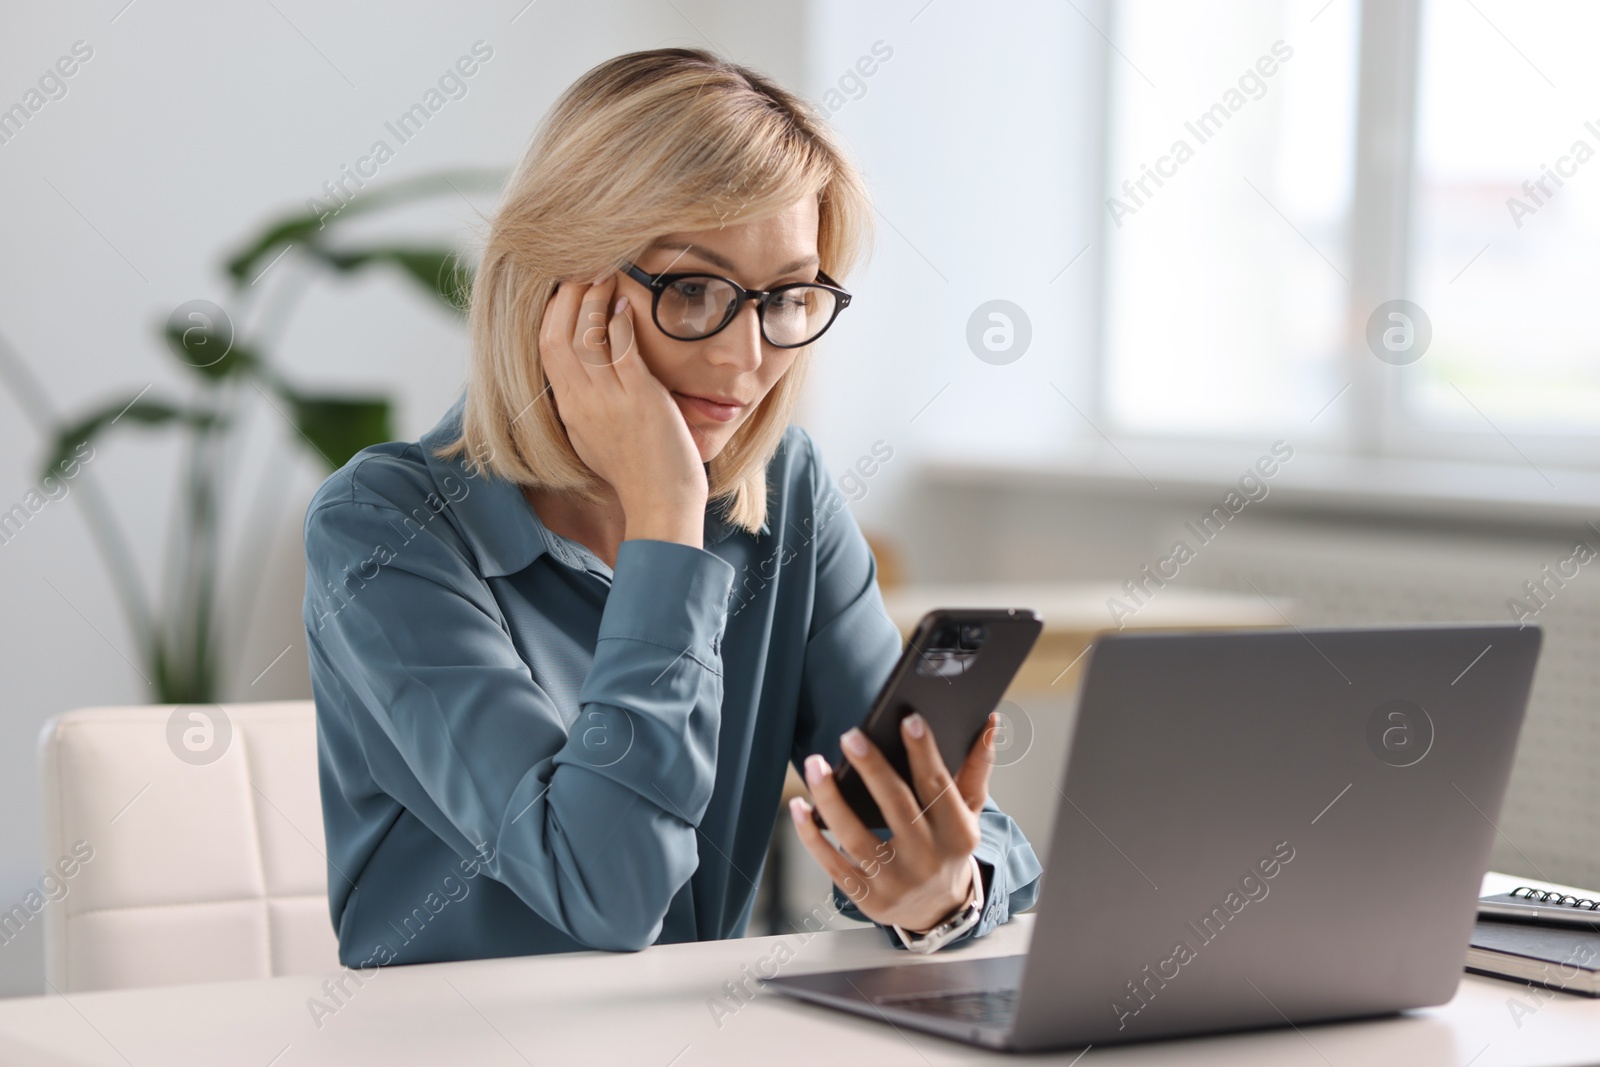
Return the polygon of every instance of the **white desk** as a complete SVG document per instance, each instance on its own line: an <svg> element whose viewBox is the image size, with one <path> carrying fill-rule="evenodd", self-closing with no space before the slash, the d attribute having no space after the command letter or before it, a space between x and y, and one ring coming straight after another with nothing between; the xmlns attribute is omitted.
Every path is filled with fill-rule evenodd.
<svg viewBox="0 0 1600 1067"><path fill-rule="evenodd" d="M816 934L803 944L797 935L658 947L630 955L590 953L392 968L379 972L318 1027L306 1005L323 984L319 978L295 977L0 1001L0 1063L34 1066L295 1067L320 1064L541 1065L563 1063L690 1067L697 1064L809 1064L936 1065L962 1063L1073 1062L1077 1052L1021 1060L765 994L718 1021L706 1005L786 941L795 954L782 974L909 959L887 947L875 929ZM1393 1063L1413 1067L1592 1064L1600 1057L1600 1001L1569 994L1534 995L1518 984L1467 975L1451 1004L1390 1019L1090 1050L1084 1064L1293 1065L1348 1067ZM1022 916L966 951L986 955L1019 951L1025 946L1033 916ZM1538 1009L1515 1020L1506 1005L1514 997ZM1495 892L1509 883L1489 877L1485 888Z"/></svg>

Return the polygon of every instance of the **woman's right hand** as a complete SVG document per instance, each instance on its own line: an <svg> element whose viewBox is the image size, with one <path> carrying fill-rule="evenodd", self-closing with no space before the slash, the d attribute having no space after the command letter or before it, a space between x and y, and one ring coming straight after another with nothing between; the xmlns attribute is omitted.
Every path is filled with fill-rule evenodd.
<svg viewBox="0 0 1600 1067"><path fill-rule="evenodd" d="M548 302L539 333L539 351L558 414L580 459L616 491L626 519L625 539L641 538L675 541L701 548L708 489L706 475L693 432L667 389L650 373L638 350L630 305L611 313L618 277L614 271L591 283L563 281Z"/></svg>

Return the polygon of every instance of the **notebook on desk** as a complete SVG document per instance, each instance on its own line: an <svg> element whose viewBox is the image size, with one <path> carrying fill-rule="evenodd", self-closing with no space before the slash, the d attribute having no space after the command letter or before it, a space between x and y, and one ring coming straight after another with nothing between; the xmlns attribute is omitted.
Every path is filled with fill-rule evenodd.
<svg viewBox="0 0 1600 1067"><path fill-rule="evenodd" d="M1584 930L1566 926L1544 925L1512 921L1480 920L1475 926L1466 960L1467 971L1489 976L1523 981L1600 998L1600 927Z"/></svg>
<svg viewBox="0 0 1600 1067"><path fill-rule="evenodd" d="M1480 897L1478 910L1481 918L1502 919L1546 925L1570 926L1600 932L1600 899L1526 886L1519 886L1509 892Z"/></svg>

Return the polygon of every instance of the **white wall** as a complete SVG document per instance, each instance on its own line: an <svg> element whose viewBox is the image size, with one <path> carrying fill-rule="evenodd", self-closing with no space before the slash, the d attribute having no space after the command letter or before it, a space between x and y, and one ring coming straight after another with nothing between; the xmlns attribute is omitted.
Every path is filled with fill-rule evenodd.
<svg viewBox="0 0 1600 1067"><path fill-rule="evenodd" d="M918 461L936 454L1034 456L1051 452L1074 430L1070 408L1049 382L1080 401L1090 388L1081 370L1096 327L1093 251L1062 272L1095 237L1098 218L1095 196L1104 43L1071 5L1039 2L977 5L956 3L863 4L829 0L818 5L808 66L812 98L828 101L875 46L893 52L831 116L864 171L877 205L875 256L849 283L860 298L842 315L817 363L805 423L816 433L834 470L843 471L881 439L895 449L895 458L871 479L855 510L865 524L886 527ZM981 303L1002 298L1020 306L1032 325L1032 343L1017 361L1001 365L981 361L966 343L967 320ZM1103 25L1104 4L1077 5Z"/></svg>

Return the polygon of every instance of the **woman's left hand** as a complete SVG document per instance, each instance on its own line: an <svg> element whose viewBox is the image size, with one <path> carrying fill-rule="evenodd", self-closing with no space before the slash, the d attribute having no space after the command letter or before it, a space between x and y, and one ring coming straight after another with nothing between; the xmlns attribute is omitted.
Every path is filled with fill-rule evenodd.
<svg viewBox="0 0 1600 1067"><path fill-rule="evenodd" d="M814 753L805 760L806 778L816 805L844 851L831 845L811 818L811 808L803 798L793 798L790 808L798 833L810 853L864 915L876 922L915 931L928 930L966 902L972 894L973 866L968 859L981 841L979 814L987 799L987 788L994 761L993 739L997 724L992 714L956 776L950 774L923 717L914 713L901 722L901 730L915 787L914 792L865 734L855 727L841 738L842 751L878 804L894 837L881 841L845 802L825 758Z"/></svg>

